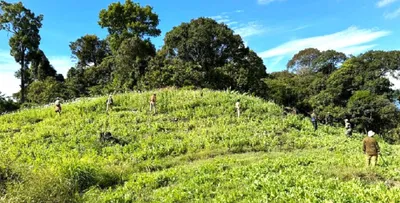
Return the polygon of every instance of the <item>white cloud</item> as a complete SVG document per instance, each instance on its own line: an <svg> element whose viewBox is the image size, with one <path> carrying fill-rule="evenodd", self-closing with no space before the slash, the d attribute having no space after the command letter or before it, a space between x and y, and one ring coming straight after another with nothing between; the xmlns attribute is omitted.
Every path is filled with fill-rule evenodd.
<svg viewBox="0 0 400 203"><path fill-rule="evenodd" d="M276 67L284 58L284 56L278 56L280 57L276 57L266 60L267 70L268 71L275 71L280 67Z"/></svg>
<svg viewBox="0 0 400 203"><path fill-rule="evenodd" d="M284 1L282 0L257 0L258 2L258 4L266 5L276 1Z"/></svg>
<svg viewBox="0 0 400 203"><path fill-rule="evenodd" d="M302 30L310 27L313 25L301 25L303 26L299 26L290 30L287 31L292 32Z"/></svg>
<svg viewBox="0 0 400 203"><path fill-rule="evenodd" d="M400 16L400 8L399 8L393 12L383 14L385 15L383 16L387 19L392 19L396 18Z"/></svg>
<svg viewBox="0 0 400 203"><path fill-rule="evenodd" d="M240 25L240 26L233 28L233 29L235 33L240 35L243 39L244 38L248 37L265 33L268 30L263 26L255 22L248 22L248 23Z"/></svg>
<svg viewBox="0 0 400 203"><path fill-rule="evenodd" d="M351 46L343 48L339 48L338 51L340 51L348 55L351 54L356 55L361 53L365 51L366 50L371 50L372 48L377 46L377 44L372 44L370 45L359 45Z"/></svg>
<svg viewBox="0 0 400 203"><path fill-rule="evenodd" d="M230 18L228 17L230 16L224 15L219 15L215 16L208 17L211 18L218 22L219 23L224 23L226 24L231 22Z"/></svg>
<svg viewBox="0 0 400 203"><path fill-rule="evenodd" d="M0 50L0 91L4 93L8 96L10 96L14 93L19 91L20 87L20 80L15 77L14 75L17 70L19 70L20 66L19 64L15 62L14 57L10 56L9 51ZM47 56L50 62L57 71L57 73L63 74L65 78L68 71L74 64L69 56Z"/></svg>
<svg viewBox="0 0 400 203"><path fill-rule="evenodd" d="M264 26L256 22L238 23L240 22L234 21L232 20L230 16L224 14L228 13L226 12L220 15L214 16L209 17L215 20L219 23L223 23L229 26L231 26L235 25L236 26L230 28L233 29L235 33L240 35L243 38L261 34L266 32L267 30ZM243 11L239 10L234 12L237 12L235 13L241 12Z"/></svg>
<svg viewBox="0 0 400 203"><path fill-rule="evenodd" d="M57 71L57 73L61 73L65 78L67 75L68 71L70 68L75 66L75 64L72 60L71 57L65 56L49 56L48 58L50 62Z"/></svg>
<svg viewBox="0 0 400 203"><path fill-rule="evenodd" d="M384 76L389 79L389 81L394 85L390 88L397 90L398 89L400 89L400 79L397 79L390 75L392 74L388 73ZM394 74L397 75L399 74L399 71L395 71Z"/></svg>
<svg viewBox="0 0 400 203"><path fill-rule="evenodd" d="M377 3L377 7L384 7L397 1L399 0L379 0Z"/></svg>
<svg viewBox="0 0 400 203"><path fill-rule="evenodd" d="M7 96L12 96L12 94L18 92L20 88L19 83L20 85L20 81L14 76L14 72L0 72L0 91L6 95Z"/></svg>
<svg viewBox="0 0 400 203"><path fill-rule="evenodd" d="M371 29L360 29L356 27L349 27L348 29L335 33L326 35L307 38L290 41L276 47L263 52L259 53L259 56L265 59L270 58L284 56L290 56L305 48L316 48L322 51L330 49L341 51L347 54L358 54L355 52L361 52L371 48L376 45L365 44L373 41L379 38L389 35L391 33L388 31L379 31Z"/></svg>
<svg viewBox="0 0 400 203"><path fill-rule="evenodd" d="M230 21L232 22L225 23L229 26L230 26L238 24L238 22L234 21Z"/></svg>

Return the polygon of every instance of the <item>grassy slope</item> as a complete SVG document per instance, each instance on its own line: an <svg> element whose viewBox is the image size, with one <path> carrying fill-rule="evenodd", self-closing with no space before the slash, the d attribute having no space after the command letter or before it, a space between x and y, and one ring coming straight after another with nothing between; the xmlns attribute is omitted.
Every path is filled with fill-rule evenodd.
<svg viewBox="0 0 400 203"><path fill-rule="evenodd" d="M159 113L153 116L148 111L148 100L151 93L115 95L114 99L117 106L108 117L105 113L105 97L62 106L65 113L60 117L55 115L52 108L28 110L16 114L0 116L0 201L13 202L49 201L54 202L248 202L270 201L277 202L312 202L316 201L353 202L389 202L400 199L400 189L394 187L400 179L398 147L381 143L387 165L366 170L361 150L361 136L356 134L352 139L345 138L343 129L321 126L317 132L313 132L310 121L293 115L284 116L281 108L257 98L231 93L208 91L201 97L199 91L163 90L157 92ZM110 131L113 135L127 142L125 146L109 143L104 144L99 141L99 133L105 130ZM235 117L234 102L240 97L244 112L240 119Z"/></svg>

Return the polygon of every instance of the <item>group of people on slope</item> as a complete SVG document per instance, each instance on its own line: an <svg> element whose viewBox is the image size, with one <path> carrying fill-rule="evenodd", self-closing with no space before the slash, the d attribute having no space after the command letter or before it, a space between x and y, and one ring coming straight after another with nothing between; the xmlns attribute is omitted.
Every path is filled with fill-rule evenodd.
<svg viewBox="0 0 400 203"><path fill-rule="evenodd" d="M345 124L345 133L347 137L351 137L352 133L352 128L351 124L348 119L346 119L344 120ZM318 121L317 116L314 111L313 111L311 115L311 121L313 125L315 132L318 128ZM333 126L333 118L329 111L326 116L325 119L325 123L328 125Z"/></svg>
<svg viewBox="0 0 400 203"><path fill-rule="evenodd" d="M156 103L157 99L156 98L156 94L153 94L150 98L150 113L152 110L155 115L156 112ZM108 112L112 110L112 106L114 102L113 101L112 95L110 94L106 102L107 105L106 110Z"/></svg>
<svg viewBox="0 0 400 203"><path fill-rule="evenodd" d="M369 166L374 166L377 164L378 156L380 152L380 148L378 143L376 139L374 138L375 132L371 131L368 131L367 135L368 136L363 139L363 151L366 156L366 165ZM349 123L349 119L345 119L345 133L347 137L351 137L352 133L352 127L350 121ZM317 130L318 126L317 121L317 117L314 111L311 115L311 121L313 125L315 131ZM328 111L328 114L326 118L326 124L333 126L332 125L332 117Z"/></svg>
<svg viewBox="0 0 400 203"><path fill-rule="evenodd" d="M106 112L107 112L111 111L113 106L114 102L112 95L113 94L110 94L107 99L106 102ZM150 99L150 111L153 111L155 115L156 111L156 94L153 94ZM57 97L55 103L55 112L61 115L62 108L61 107L61 102L59 97Z"/></svg>
<svg viewBox="0 0 400 203"><path fill-rule="evenodd" d="M380 148L375 138L373 136L376 134L372 131L369 131L367 137L363 141L363 151L366 156L366 161L368 166L375 166L377 162L378 158L378 154L380 153ZM156 94L153 94L150 98L150 112L156 113L156 103L157 101ZM113 98L111 93L106 101L106 112L111 111L114 103ZM352 134L352 129L351 124L348 119L345 119L345 130L346 136L350 137ZM315 132L318 128L317 117L314 110L311 115L311 121L313 125ZM57 97L55 103L55 112L61 115L61 111L62 111L60 99L61 98ZM235 104L236 114L237 112L237 117L240 117L241 109L240 100L238 99ZM327 116L325 122L329 125L333 126L333 119L329 112Z"/></svg>
<svg viewBox="0 0 400 203"><path fill-rule="evenodd" d="M156 113L156 108L157 96L154 92L150 98L150 112L154 111L153 112L155 115ZM106 101L106 112L107 112L111 111L114 103L112 95L110 93ZM55 103L55 112L61 115L62 108L61 107L61 102L59 97L57 97ZM240 100L238 99L235 104L235 108L237 113L237 117L241 117L240 116L241 111ZM201 92L201 96L203 95Z"/></svg>
<svg viewBox="0 0 400 203"><path fill-rule="evenodd" d="M157 96L158 95L154 94L150 97L150 112L156 113L156 108ZM110 94L106 102L107 106L106 110L107 112L111 110L112 110L113 100L112 95ZM235 107L237 114L238 117L240 117L240 111L241 107L240 105L240 101L239 98L235 104Z"/></svg>

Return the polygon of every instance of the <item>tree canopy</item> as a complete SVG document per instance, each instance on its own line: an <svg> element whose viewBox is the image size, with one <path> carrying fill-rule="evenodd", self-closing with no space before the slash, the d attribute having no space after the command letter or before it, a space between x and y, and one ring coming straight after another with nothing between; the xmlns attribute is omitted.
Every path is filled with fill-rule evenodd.
<svg viewBox="0 0 400 203"><path fill-rule="evenodd" d="M11 55L20 66L15 75L21 80L21 91L14 95L22 102L46 103L58 96L69 98L135 90L145 90L170 86L214 89L221 90L229 89L258 96L295 109L307 117L313 111L317 113L318 120L323 122L329 113L337 125L342 125L345 118L350 119L357 131L362 132L373 130L379 133L386 133L385 138L399 140L399 136L389 135L388 132L400 132L399 112L400 90L394 90L389 77L400 79L400 50L387 51L371 50L356 56L348 55L336 50L321 50L311 47L299 51L286 63L286 70L267 74L264 62L251 48L245 45L241 36L237 34L227 25L210 18L200 17L177 25L165 34L163 45L158 51L152 41L152 37L158 37L161 33L159 27L160 20L157 14L150 5L143 6L130 0L115 2L99 12L97 25L108 30L108 35L102 40L95 34L85 34L69 44L72 56L77 62L68 72L67 77L57 73L44 52L39 47L41 38L39 32L42 25L43 16L35 14L20 3L8 3L0 0L0 29L13 34L9 41ZM2 108L14 102L0 94ZM14 109L12 104L5 109Z"/></svg>
<svg viewBox="0 0 400 203"><path fill-rule="evenodd" d="M110 51L106 40L101 40L95 35L86 35L82 37L73 42L70 42L70 47L72 54L72 56L76 59L78 59L78 65L84 67L88 66L88 65L92 64L95 66L101 64L102 60L109 55L110 55Z"/></svg>
<svg viewBox="0 0 400 203"><path fill-rule="evenodd" d="M122 42L127 38L136 37L142 38L146 36L156 37L161 34L161 30L157 28L159 23L159 19L157 14L153 12L153 8L150 6L141 7L139 3L135 3L130 0L126 0L124 4L118 2L110 4L107 9L104 9L100 11L98 24L103 28L107 28L109 35L109 42L113 51L117 51Z"/></svg>
<svg viewBox="0 0 400 203"><path fill-rule="evenodd" d="M4 30L11 33L12 37L9 39L10 51L11 56L13 56L16 62L20 64L20 69L19 73L21 81L21 102L25 102L25 90L27 86L26 70L31 60L30 53L37 51L40 43L41 38L39 34L39 30L42 25L43 15L39 15L37 16L30 10L24 7L22 3L20 2L12 4L4 1L0 1L0 10L2 11L0 14L0 30Z"/></svg>
<svg viewBox="0 0 400 203"><path fill-rule="evenodd" d="M218 89L229 88L245 91L256 90L262 83L260 79L266 77L266 68L257 54L244 45L243 41L239 35L234 34L233 30L229 28L224 24L217 23L215 20L208 18L197 18L188 23L183 23L167 33L164 40L165 44L159 54L164 55L159 59L177 59L187 64L193 69L185 71L193 71L197 75L203 75L203 80L199 86L216 88ZM171 68L171 66L163 66L159 68ZM191 85L199 83L194 81ZM172 60L175 64L177 61Z"/></svg>

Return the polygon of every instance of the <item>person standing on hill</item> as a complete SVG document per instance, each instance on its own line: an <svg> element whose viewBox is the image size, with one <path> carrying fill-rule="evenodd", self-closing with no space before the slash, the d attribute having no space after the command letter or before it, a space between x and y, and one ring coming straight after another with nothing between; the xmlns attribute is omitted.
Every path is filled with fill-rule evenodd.
<svg viewBox="0 0 400 203"><path fill-rule="evenodd" d="M326 117L326 121L325 121L327 125L332 126L333 126L333 119L331 114L329 113L331 112L328 112Z"/></svg>
<svg viewBox="0 0 400 203"><path fill-rule="evenodd" d="M352 129L351 124L348 119L345 119L345 123L346 135L347 137L351 137L352 133Z"/></svg>
<svg viewBox="0 0 400 203"><path fill-rule="evenodd" d="M107 106L106 111L107 112L110 110L112 110L113 100L112 95L110 94L106 102Z"/></svg>
<svg viewBox="0 0 400 203"><path fill-rule="evenodd" d="M369 166L371 165L374 166L377 164L378 159L378 155L380 152L380 148L375 138L372 137L376 134L372 131L369 131L368 133L368 137L364 138L363 141L363 151L366 156L366 165Z"/></svg>
<svg viewBox="0 0 400 203"><path fill-rule="evenodd" d="M311 121L313 125L314 129L314 131L316 131L318 127L317 121L317 117L315 113L315 111L313 111L311 115Z"/></svg>
<svg viewBox="0 0 400 203"><path fill-rule="evenodd" d="M238 99L235 105L235 107L237 111L237 116L240 117L240 100Z"/></svg>
<svg viewBox="0 0 400 203"><path fill-rule="evenodd" d="M61 98L57 97L55 103L55 112L59 114L60 115L61 115L61 111L62 111L60 99Z"/></svg>
<svg viewBox="0 0 400 203"><path fill-rule="evenodd" d="M150 99L150 111L152 111L153 109L155 115L156 113L156 94L153 94Z"/></svg>

